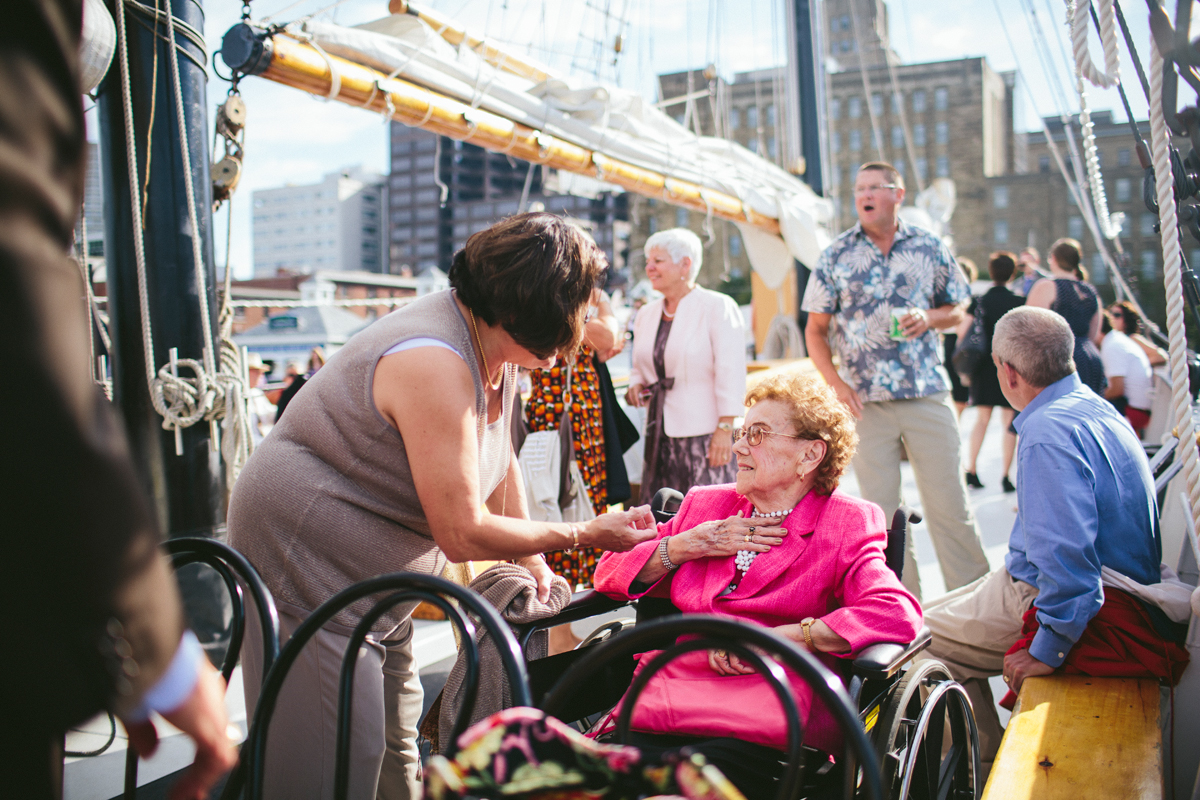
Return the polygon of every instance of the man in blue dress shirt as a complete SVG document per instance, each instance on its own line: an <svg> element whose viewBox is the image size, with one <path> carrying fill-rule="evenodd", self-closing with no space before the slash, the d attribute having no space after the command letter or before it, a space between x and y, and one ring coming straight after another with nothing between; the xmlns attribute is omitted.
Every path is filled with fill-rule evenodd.
<svg viewBox="0 0 1200 800"><path fill-rule="evenodd" d="M1018 515L1012 531L1004 567L927 605L924 618L934 635L928 654L943 661L968 690L979 726L982 759L989 768L1003 735L987 678L1000 673L1015 692L1026 677L1049 674L1058 668L1104 602L1100 568L1104 565L1147 586L1160 581L1161 544L1153 479L1143 449L1128 422L1107 401L1084 386L1074 371L1072 331L1062 317L1045 309L1026 306L1009 311L996 325L992 351L1003 393L1018 412ZM1023 615L1035 604L1040 627L1029 648L1004 656L1021 634Z"/></svg>

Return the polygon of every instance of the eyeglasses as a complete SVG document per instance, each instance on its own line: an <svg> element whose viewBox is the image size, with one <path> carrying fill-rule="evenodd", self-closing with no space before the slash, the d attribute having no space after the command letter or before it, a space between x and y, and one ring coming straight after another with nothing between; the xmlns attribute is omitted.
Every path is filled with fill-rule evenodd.
<svg viewBox="0 0 1200 800"><path fill-rule="evenodd" d="M854 187L853 192L856 195L860 195L877 192L883 190L893 190L899 188L898 184L892 183L887 184L875 184L864 187Z"/></svg>
<svg viewBox="0 0 1200 800"><path fill-rule="evenodd" d="M759 446L762 442L763 435L781 436L787 438L800 439L804 436L779 433L765 430L757 426L752 426L749 428L740 428L733 432L733 441L736 442L745 437L749 445L753 447Z"/></svg>

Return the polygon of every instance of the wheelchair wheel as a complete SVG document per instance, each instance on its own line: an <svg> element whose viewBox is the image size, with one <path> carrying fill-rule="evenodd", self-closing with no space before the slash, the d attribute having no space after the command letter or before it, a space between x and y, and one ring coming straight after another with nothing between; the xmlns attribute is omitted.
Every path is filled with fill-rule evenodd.
<svg viewBox="0 0 1200 800"><path fill-rule="evenodd" d="M895 686L882 720L875 733L877 750L881 755L881 771L886 795L893 800L973 800L979 793L977 785L979 773L978 737L970 704L962 687L952 678L944 665L937 661L925 660L910 668Z"/></svg>

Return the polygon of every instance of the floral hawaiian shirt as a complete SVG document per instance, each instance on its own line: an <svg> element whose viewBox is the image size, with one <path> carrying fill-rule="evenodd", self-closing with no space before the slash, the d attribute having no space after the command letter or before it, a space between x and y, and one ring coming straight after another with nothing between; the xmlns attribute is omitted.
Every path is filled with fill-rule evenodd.
<svg viewBox="0 0 1200 800"><path fill-rule="evenodd" d="M833 315L830 331L830 347L840 359L839 375L867 402L917 398L949 390L948 382L940 366L942 359L939 335L931 330L912 340L898 341L889 338L891 309L921 308L926 310L964 301L970 297L969 286L945 244L933 234L901 221L890 251L886 258L857 223L823 252L808 281L803 303L803 311Z"/></svg>

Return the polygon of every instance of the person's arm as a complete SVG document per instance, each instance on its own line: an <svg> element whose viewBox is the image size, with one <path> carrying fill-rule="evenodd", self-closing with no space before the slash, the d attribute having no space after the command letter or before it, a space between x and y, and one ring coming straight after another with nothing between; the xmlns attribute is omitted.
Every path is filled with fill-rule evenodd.
<svg viewBox="0 0 1200 800"><path fill-rule="evenodd" d="M1056 300L1056 285L1053 279L1046 278L1038 280L1032 287L1026 299L1026 305L1050 309Z"/></svg>
<svg viewBox="0 0 1200 800"><path fill-rule="evenodd" d="M838 374L832 360L832 352L828 339L830 322L833 314L809 312L805 333L805 340L809 356L814 365L825 380L835 391L839 399L849 408L856 418L860 418L863 407L863 403L856 390L848 385Z"/></svg>
<svg viewBox="0 0 1200 800"><path fill-rule="evenodd" d="M584 341L599 355L602 362L606 361L620 352L624 345L624 339L618 335L618 324L607 296L597 288L593 293L593 303L597 308L597 314L585 324Z"/></svg>
<svg viewBox="0 0 1200 800"><path fill-rule="evenodd" d="M1088 337L1096 347L1100 346L1102 340L1100 334L1102 323L1102 318L1103 312L1097 299L1097 308L1089 324L1089 330Z"/></svg>
<svg viewBox="0 0 1200 800"><path fill-rule="evenodd" d="M1168 359L1168 355L1166 351L1149 340L1140 334L1135 334L1130 337L1146 354L1151 366L1158 366L1166 363Z"/></svg>
<svg viewBox="0 0 1200 800"><path fill-rule="evenodd" d="M641 407L645 404L640 394L645 386L653 382L653 377L645 374L641 365L642 359L646 358L645 352L652 352L654 342L648 331L643 331L643 335L638 335L638 331L642 324L642 316L648 306L644 305L634 313L631 322L633 334L633 349L631 355L631 368L627 390L625 396L626 404L631 407Z"/></svg>
<svg viewBox="0 0 1200 800"><path fill-rule="evenodd" d="M746 384L746 359L744 322L740 310L732 300L722 296L719 317L709 327L710 345L714 356L713 371L713 387L715 394L715 404L719 415L718 426L711 435L707 453L709 466L719 467L729 462L732 454L732 424L743 408ZM729 429L721 429L720 424L728 425Z"/></svg>
<svg viewBox="0 0 1200 800"><path fill-rule="evenodd" d="M1100 575L1101 564L1095 546L1099 522L1090 466L1072 448L1034 443L1023 449L1018 468L1024 477L1018 486L1019 523L1023 528L1026 559L1037 571L1039 629L1029 649L1031 657L1053 668L1061 664L1103 602Z"/></svg>
<svg viewBox="0 0 1200 800"><path fill-rule="evenodd" d="M669 559L675 567L700 558L734 556L739 550L750 550L757 553L769 551L773 546L780 545L787 534L786 529L759 518L745 518L736 516L721 520L707 521L681 533L668 536L667 553ZM641 584L651 585L666 575L668 571L661 559L656 555L648 559L636 576L636 581ZM753 535L753 541L746 542L747 535Z"/></svg>
<svg viewBox="0 0 1200 800"><path fill-rule="evenodd" d="M478 469L478 444L474 381L461 357L442 347L415 348L386 356L377 363L373 380L373 393L379 413L401 433L412 470L414 485L436 543L451 561L518 558L573 547L572 529L577 529L579 545L622 551L656 535L648 506L604 515L581 525L521 520L499 516L471 498L479 498ZM426 391L429 386L439 386L439 392Z"/></svg>
<svg viewBox="0 0 1200 800"><path fill-rule="evenodd" d="M965 338L974 322L974 315L969 313L964 313L963 319L957 325L955 332L960 341Z"/></svg>
<svg viewBox="0 0 1200 800"><path fill-rule="evenodd" d="M1104 397L1111 400L1121 397L1125 395L1124 383L1124 376L1118 375L1107 375L1108 385L1104 393Z"/></svg>

